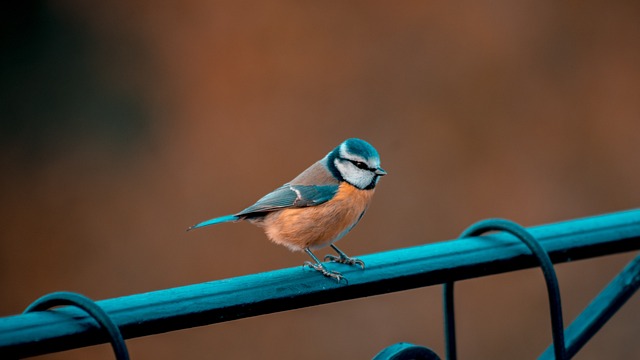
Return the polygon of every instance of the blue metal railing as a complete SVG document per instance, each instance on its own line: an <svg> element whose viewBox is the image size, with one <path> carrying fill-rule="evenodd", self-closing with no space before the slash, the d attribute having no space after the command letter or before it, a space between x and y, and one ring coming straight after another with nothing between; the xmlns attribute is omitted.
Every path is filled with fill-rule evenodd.
<svg viewBox="0 0 640 360"><path fill-rule="evenodd" d="M124 339L155 334L310 306L440 284L540 266L527 246L509 234L500 232L487 235L393 250L359 257L368 265L365 271L339 264L327 264L329 268L339 269L348 280L348 284L335 282L303 267L290 268L110 299L96 302L120 330ZM90 315L71 306L48 311L40 311L0 318L0 359L32 356L108 342L111 340ZM525 229L540 245L554 264L640 249L640 209L532 227ZM588 320L568 328L569 356L575 353L571 345L573 327L581 327L574 334L582 333L583 327L589 327L587 340L633 293L639 281L637 273L625 276L623 295L617 296L612 307L595 300L597 310L589 310ZM614 281L606 299L621 291L619 282Z"/></svg>
<svg viewBox="0 0 640 360"><path fill-rule="evenodd" d="M548 292L554 350L555 358L561 360L567 359L565 346L563 324L562 308L558 280L552 263L547 253L536 239L524 228L517 224L507 220L497 219L489 219L472 225L462 233L461 238L476 236L492 231L503 231L515 237L527 246L536 259L543 272ZM443 285L445 324L445 331L447 358L453 360L457 359L454 309L454 282L448 282Z"/></svg>
<svg viewBox="0 0 640 360"><path fill-rule="evenodd" d="M569 358L573 357L620 308L640 287L640 254L628 264L587 307L570 325L565 331L566 343L566 351ZM540 357L539 360L549 360L554 359L552 348L548 348Z"/></svg>

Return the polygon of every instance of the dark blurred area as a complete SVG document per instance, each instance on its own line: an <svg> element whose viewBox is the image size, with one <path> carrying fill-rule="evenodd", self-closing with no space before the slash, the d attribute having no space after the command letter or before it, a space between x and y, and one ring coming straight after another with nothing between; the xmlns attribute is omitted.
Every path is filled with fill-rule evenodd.
<svg viewBox="0 0 640 360"><path fill-rule="evenodd" d="M229 224L186 233L187 226L210 217L236 212L292 178L347 137L361 137L377 147L388 175L381 181L373 204L360 225L339 243L352 256L456 238L470 224L486 217L504 217L529 226L638 207L640 175L640 5L637 1L599 2L504 1L448 3L426 2L313 2L125 1L95 2L67 0L5 2L0 9L0 317L18 313L47 292L67 290L102 299L300 265L307 257L269 243L261 230L248 224ZM369 358L391 343L406 341L424 345L444 356L440 286L286 312L127 341L133 359ZM535 359L551 341L546 293L540 270L530 270L457 283L459 358L478 359ZM635 254L622 254L557 266L567 324ZM578 355L575 359L628 359L640 357L637 338L640 310L636 295ZM113 359L110 347L103 345L40 357L44 359Z"/></svg>

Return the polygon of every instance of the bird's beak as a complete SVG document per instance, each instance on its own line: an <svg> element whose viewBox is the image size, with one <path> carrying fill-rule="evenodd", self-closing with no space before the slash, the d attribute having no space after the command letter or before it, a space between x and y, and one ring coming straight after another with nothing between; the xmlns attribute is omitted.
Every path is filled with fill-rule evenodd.
<svg viewBox="0 0 640 360"><path fill-rule="evenodd" d="M387 174L387 172L383 169L380 167L379 167L375 170L375 174L379 176L383 176Z"/></svg>

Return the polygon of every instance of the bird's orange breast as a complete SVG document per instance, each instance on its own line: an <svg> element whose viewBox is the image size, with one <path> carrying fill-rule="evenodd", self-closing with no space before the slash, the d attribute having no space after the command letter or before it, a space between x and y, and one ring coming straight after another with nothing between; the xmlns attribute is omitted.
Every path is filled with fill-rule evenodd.
<svg viewBox="0 0 640 360"><path fill-rule="evenodd" d="M358 221L367 209L375 190L361 190L347 183L342 183L333 199L317 206L300 208L290 208L268 214L260 225L263 226L269 239L278 244L286 246L292 250L299 251L305 248L316 249L326 246L338 240L348 232Z"/></svg>

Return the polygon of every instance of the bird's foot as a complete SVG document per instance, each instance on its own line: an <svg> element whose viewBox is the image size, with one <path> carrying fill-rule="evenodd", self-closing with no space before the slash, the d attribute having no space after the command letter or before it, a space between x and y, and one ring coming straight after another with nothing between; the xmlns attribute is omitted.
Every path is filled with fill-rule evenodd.
<svg viewBox="0 0 640 360"><path fill-rule="evenodd" d="M346 256L343 255L337 256L331 254L327 254L324 258L325 261L335 262L353 266L353 265L357 265L360 266L364 271L365 265L365 263L361 260L359 259Z"/></svg>
<svg viewBox="0 0 640 360"><path fill-rule="evenodd" d="M340 272L328 270L325 266L320 263L313 263L309 261L306 261L303 266L307 266L319 272L326 277L328 277L332 278L338 282L340 282L344 279L346 282L347 280Z"/></svg>

